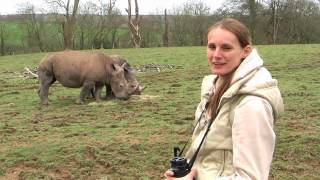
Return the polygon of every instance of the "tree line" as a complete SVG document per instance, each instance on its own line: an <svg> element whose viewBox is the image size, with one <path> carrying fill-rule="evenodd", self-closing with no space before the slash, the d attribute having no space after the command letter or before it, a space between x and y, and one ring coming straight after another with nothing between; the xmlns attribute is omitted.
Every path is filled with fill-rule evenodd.
<svg viewBox="0 0 320 180"><path fill-rule="evenodd" d="M79 0L44 0L50 8L37 13L35 5L28 3L20 5L16 15L6 16L0 16L0 54L4 55L16 53L56 51L66 49L83 49L145 47L190 46L201 46L206 44L206 29L215 22L226 17L234 17L245 23L249 28L252 35L253 44L282 44L305 43L320 43L320 0L225 0L221 8L212 11L203 1L189 1L171 9L167 9L163 12L157 12L152 15L139 15L139 9L140 5L138 0L134 0L134 10L131 9L131 0L128 0L127 14L121 14L120 10L115 6L116 0L100 1L96 3L89 1L83 3Z"/></svg>

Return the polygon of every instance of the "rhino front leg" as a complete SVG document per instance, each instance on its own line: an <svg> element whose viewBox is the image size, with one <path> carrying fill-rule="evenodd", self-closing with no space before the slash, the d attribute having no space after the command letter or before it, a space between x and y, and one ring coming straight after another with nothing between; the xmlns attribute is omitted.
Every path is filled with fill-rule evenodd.
<svg viewBox="0 0 320 180"><path fill-rule="evenodd" d="M103 86L104 85L100 85L96 84L95 87L94 96L97 102L101 101L101 93Z"/></svg>
<svg viewBox="0 0 320 180"><path fill-rule="evenodd" d="M85 81L82 86L79 99L75 102L78 104L83 104L85 99L91 92L91 91L94 87L95 83L92 81Z"/></svg>
<svg viewBox="0 0 320 180"><path fill-rule="evenodd" d="M49 101L48 100L49 88L56 80L53 74L47 71L41 70L39 70L38 73L39 78L40 82L40 86L38 92L39 98L40 96L41 104L45 105L48 105Z"/></svg>
<svg viewBox="0 0 320 180"><path fill-rule="evenodd" d="M114 99L115 97L112 91L111 86L110 84L106 84L106 99Z"/></svg>

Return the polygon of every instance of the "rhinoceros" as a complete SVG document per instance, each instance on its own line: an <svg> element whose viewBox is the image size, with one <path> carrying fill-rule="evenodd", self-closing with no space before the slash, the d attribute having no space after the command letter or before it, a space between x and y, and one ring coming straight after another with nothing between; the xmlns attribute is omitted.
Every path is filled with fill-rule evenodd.
<svg viewBox="0 0 320 180"><path fill-rule="evenodd" d="M127 79L128 86L128 90L129 94L140 95L141 93L145 88L138 83L136 76L135 71L131 65L124 59L118 55L110 55L110 56L119 66L123 66L124 64L125 76L126 81ZM110 86L111 85L106 85L106 96L110 98L110 97L114 97L114 95Z"/></svg>
<svg viewBox="0 0 320 180"><path fill-rule="evenodd" d="M124 75L126 80L128 84L128 93L131 95L140 95L141 93L145 88L144 86L141 86L137 80L136 73L132 66L128 63L129 62L118 55L109 55L109 57L113 59L115 62L115 63L124 68ZM111 99L116 97L112 91L110 84L106 84L106 99ZM89 98L93 98L94 96L95 89L93 88L87 96Z"/></svg>
<svg viewBox="0 0 320 180"><path fill-rule="evenodd" d="M127 64L120 66L110 57L98 52L63 51L50 54L41 61L39 65L38 72L40 82L40 86L38 93L42 104L48 104L48 94L49 88L56 80L66 87L75 88L82 87L80 97L77 101L79 103L83 103L86 96L91 89L95 89L94 96L98 102L99 101L102 87L109 84L115 97L121 99L128 99L130 95L128 84L124 76L124 67Z"/></svg>

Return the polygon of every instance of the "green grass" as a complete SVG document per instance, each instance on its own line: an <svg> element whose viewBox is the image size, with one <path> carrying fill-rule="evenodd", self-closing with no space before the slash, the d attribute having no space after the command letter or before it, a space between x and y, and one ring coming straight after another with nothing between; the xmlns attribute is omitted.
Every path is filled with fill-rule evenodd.
<svg viewBox="0 0 320 180"><path fill-rule="evenodd" d="M127 101L114 100L97 103L90 99L83 105L76 105L75 101L81 90L65 88L58 84L54 84L50 89L50 94L49 98L51 103L48 107L40 107L37 94L38 80L21 77L24 67L35 68L45 53L0 57L0 179L104 179L161 179L163 173L169 166L169 160L172 155L172 148L178 144L182 145L189 135L194 113L200 97L200 86L203 76L210 73L206 58L206 51L204 47L174 47L166 48L118 49L103 51L109 54L119 54L128 59L131 65L154 64L170 64L175 66L175 70L159 72L143 72L137 74L140 83L148 87L140 97L134 97ZM278 80L285 103L285 112L276 124L275 128L278 136L277 145L271 172L271 179L320 179L320 158L320 119L320 85L319 81L320 59L320 45L281 45L277 46L256 46L265 60L265 65Z"/></svg>

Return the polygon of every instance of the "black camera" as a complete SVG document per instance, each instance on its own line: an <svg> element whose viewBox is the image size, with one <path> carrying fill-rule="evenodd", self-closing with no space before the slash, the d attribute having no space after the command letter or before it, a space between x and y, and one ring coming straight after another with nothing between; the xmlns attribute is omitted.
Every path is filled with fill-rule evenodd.
<svg viewBox="0 0 320 180"><path fill-rule="evenodd" d="M210 120L205 133L197 149L191 158L189 162L186 161L188 160L182 157L181 156L186 146L190 139L190 136L183 148L181 152L179 148L180 147L174 147L174 156L170 162L171 163L171 167L170 169L173 173L174 171L174 177L181 178L179 177L183 177L190 173L191 170L198 154L201 147L204 141L204 140L208 133L210 129L210 127L213 121L211 120ZM205 110L203 110L197 121L197 124L195 125L193 130L191 134L193 134L193 133L203 114L206 110L208 104L207 102ZM195 177L192 178L195 179ZM180 152L179 154L177 153Z"/></svg>
<svg viewBox="0 0 320 180"><path fill-rule="evenodd" d="M174 177L178 177L177 178L186 176L191 170L191 169L187 161L188 160L182 157L173 157L171 161L170 160L171 166L170 170L174 172Z"/></svg>
<svg viewBox="0 0 320 180"><path fill-rule="evenodd" d="M191 166L188 163L186 158L180 157L183 151L182 150L179 154L177 153L181 150L177 147L175 147L174 150L174 156L171 161L170 159L171 166L170 170L174 172L174 177L178 177L177 178L186 176L191 170Z"/></svg>

